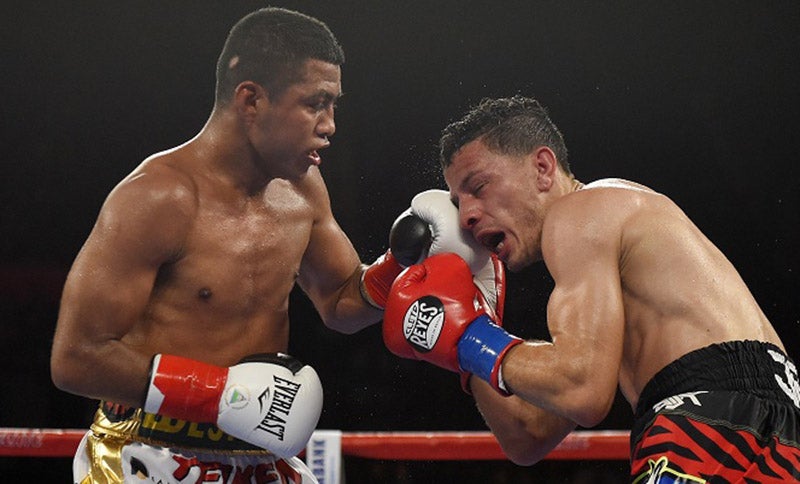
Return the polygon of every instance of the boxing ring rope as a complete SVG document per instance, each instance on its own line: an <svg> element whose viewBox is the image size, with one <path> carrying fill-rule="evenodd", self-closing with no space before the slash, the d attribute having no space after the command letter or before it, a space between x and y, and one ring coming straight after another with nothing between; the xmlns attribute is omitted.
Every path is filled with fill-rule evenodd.
<svg viewBox="0 0 800 484"><path fill-rule="evenodd" d="M347 456L386 460L507 460L491 432L469 432L343 432L341 438L341 454ZM0 428L0 457L16 456L23 457L72 457L86 430L69 429ZM629 460L629 431L573 431L545 458L553 460Z"/></svg>

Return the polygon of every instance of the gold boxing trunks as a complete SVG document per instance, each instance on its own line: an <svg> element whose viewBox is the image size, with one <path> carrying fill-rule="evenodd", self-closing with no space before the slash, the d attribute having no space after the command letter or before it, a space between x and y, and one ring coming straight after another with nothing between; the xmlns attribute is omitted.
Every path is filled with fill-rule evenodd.
<svg viewBox="0 0 800 484"><path fill-rule="evenodd" d="M73 465L74 482L78 484L105 483L145 483L176 484L206 482L223 484L234 483L291 483L300 484L317 483L311 472L299 458L281 459L267 451L256 447L225 434L214 425L183 421L145 412L141 409L128 408L102 401L90 430L84 437L76 453Z"/></svg>

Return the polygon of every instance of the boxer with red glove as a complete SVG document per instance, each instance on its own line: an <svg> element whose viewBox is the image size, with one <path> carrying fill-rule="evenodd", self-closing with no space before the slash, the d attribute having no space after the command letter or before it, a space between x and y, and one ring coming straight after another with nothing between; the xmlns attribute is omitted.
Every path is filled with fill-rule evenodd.
<svg viewBox="0 0 800 484"><path fill-rule="evenodd" d="M429 257L420 264L412 266L397 278L391 288L384 315L383 334L385 344L390 351L401 357L426 361L451 371L474 374L488 382L500 393L506 395L510 394L502 380L501 361L511 348L522 342L520 338L511 335L495 323L480 303L480 292L465 261L455 254L447 253Z"/></svg>
<svg viewBox="0 0 800 484"><path fill-rule="evenodd" d="M229 369L173 355L156 354L152 362L150 380L144 406L144 411L194 422L213 422L224 432L241 440L265 449L282 458L294 457L304 448L317 424L321 413L323 398L322 385L314 369L285 354L273 353L249 356Z"/></svg>

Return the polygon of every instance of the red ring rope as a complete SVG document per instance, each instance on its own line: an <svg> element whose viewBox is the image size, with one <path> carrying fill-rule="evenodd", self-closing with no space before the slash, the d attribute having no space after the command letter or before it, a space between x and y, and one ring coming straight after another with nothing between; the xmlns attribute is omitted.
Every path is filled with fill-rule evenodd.
<svg viewBox="0 0 800 484"><path fill-rule="evenodd" d="M342 455L387 460L507 460L492 434L488 432L343 432L342 437ZM70 429L0 428L0 456L57 457L72 457L86 430ZM575 431L569 435L548 455L546 459L567 460L629 460L629 431Z"/></svg>

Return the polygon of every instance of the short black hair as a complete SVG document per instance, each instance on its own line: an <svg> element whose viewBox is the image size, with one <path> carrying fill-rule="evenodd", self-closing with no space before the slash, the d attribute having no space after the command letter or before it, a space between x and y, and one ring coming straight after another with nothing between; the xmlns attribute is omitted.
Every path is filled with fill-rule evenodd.
<svg viewBox="0 0 800 484"><path fill-rule="evenodd" d="M447 168L452 161L452 157L465 145L480 138L489 149L504 154L522 156L530 153L539 146L547 146L554 152L560 165L567 174L571 174L568 161L568 155L562 134L549 117L546 109L535 99L518 95L507 98L486 98L472 108L458 121L452 123L443 130L440 140L440 161L443 168Z"/></svg>
<svg viewBox="0 0 800 484"><path fill-rule="evenodd" d="M241 19L231 28L217 63L215 100L218 105L224 105L229 102L237 85L246 80L257 82L265 88L271 98L279 97L287 87L296 81L306 60L315 59L341 66L345 60L343 49L326 24L317 19L298 12L282 8L268 7L252 12Z"/></svg>

